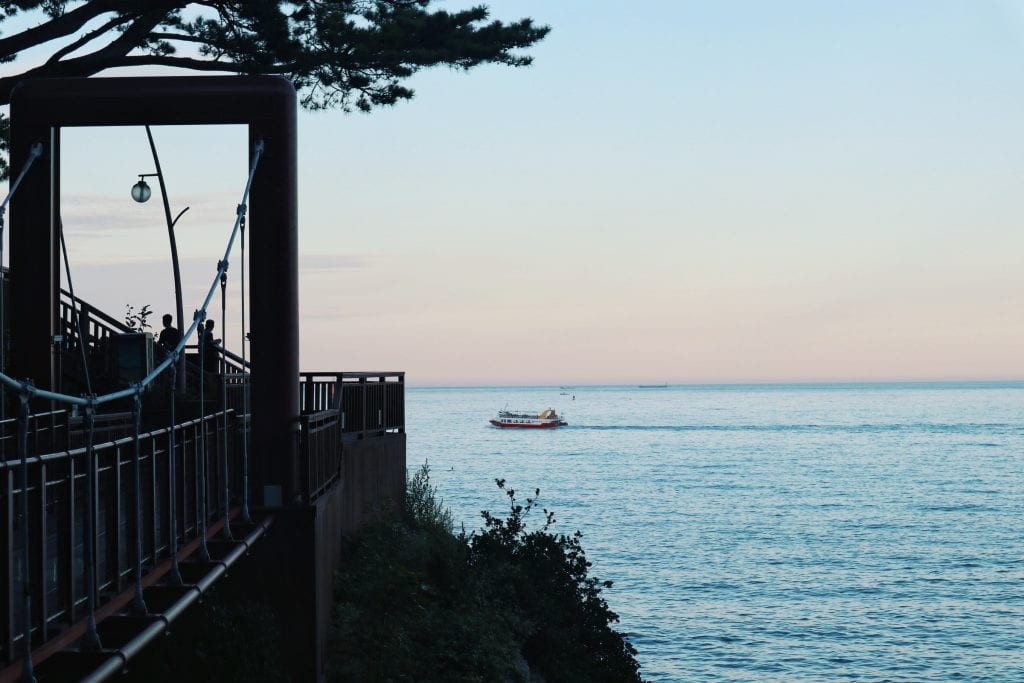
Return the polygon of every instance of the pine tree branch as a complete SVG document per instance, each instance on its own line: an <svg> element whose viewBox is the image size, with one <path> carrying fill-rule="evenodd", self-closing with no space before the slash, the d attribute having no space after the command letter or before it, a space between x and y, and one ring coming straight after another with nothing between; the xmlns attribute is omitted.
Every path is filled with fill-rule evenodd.
<svg viewBox="0 0 1024 683"><path fill-rule="evenodd" d="M116 39L104 47L83 56L54 63L47 63L17 75L0 79L0 104L9 104L11 91L17 83L28 78L41 77L59 77L90 76L109 68L120 66L119 62L134 49L142 45L150 32L163 21L168 13L161 11L151 11L133 20L132 24Z"/></svg>
<svg viewBox="0 0 1024 683"><path fill-rule="evenodd" d="M188 42L204 44L207 43L205 38L193 35L177 33L163 32L152 32L150 35L151 38L159 40L176 41Z"/></svg>
<svg viewBox="0 0 1024 683"><path fill-rule="evenodd" d="M55 52L46 62L49 65L55 64L67 55L94 40L99 36L113 29L130 21L129 17L117 16L102 26L86 34L77 40Z"/></svg>
<svg viewBox="0 0 1024 683"><path fill-rule="evenodd" d="M12 57L23 50L46 43L53 40L70 35L92 20L104 14L121 9L126 9L124 0L93 0L44 23L4 38L0 38L0 57L5 58Z"/></svg>
<svg viewBox="0 0 1024 683"><path fill-rule="evenodd" d="M163 66L208 72L215 71L241 74L249 72L244 66L229 61L207 60L185 57L178 57L162 55L130 55L118 59L106 68L148 66ZM286 68L282 67L280 71L285 72Z"/></svg>
<svg viewBox="0 0 1024 683"><path fill-rule="evenodd" d="M87 0L75 2L29 0L0 3L0 23L19 12L35 12L42 24L0 39L0 62L10 62L26 48L51 46L51 54L45 64L0 78L0 106L9 103L12 90L22 80L41 77L86 77L117 67L163 66L195 71L247 74L274 73L290 77L300 94L301 105L309 109L369 110L411 98L414 91L404 83L421 69L444 66L467 71L481 64L528 65L532 57L520 53L543 39L550 29L526 19L511 23L490 20L486 5L451 12L431 7L442 0L197 0ZM0 111L0 179L4 177L5 117ZM193 46L186 56L175 56L176 44ZM185 7L203 11L181 16Z"/></svg>

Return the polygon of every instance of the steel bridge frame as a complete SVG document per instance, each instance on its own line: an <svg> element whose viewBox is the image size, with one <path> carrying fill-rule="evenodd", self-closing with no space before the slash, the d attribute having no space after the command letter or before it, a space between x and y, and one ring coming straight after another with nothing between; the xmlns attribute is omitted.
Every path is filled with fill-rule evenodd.
<svg viewBox="0 0 1024 683"><path fill-rule="evenodd" d="M11 331L11 370L40 388L61 391L53 338L60 333L60 132L63 127L108 126L247 124L251 155L254 142L264 140L265 149L253 181L251 200L249 270L251 277L251 365L256 379L252 388L252 469L254 494L265 507L279 507L293 502L302 490L294 468L298 444L296 418L300 411L295 379L299 373L297 226L296 95L289 80L274 76L189 76L28 80L15 88L11 100L11 168L21 168L35 143L43 143L43 158L32 166L10 206L11 320L18 321Z"/></svg>

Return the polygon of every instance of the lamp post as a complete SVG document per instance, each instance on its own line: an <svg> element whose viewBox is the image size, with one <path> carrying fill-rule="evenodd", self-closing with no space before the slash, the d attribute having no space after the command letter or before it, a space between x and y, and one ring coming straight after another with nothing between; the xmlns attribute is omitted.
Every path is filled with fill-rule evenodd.
<svg viewBox="0 0 1024 683"><path fill-rule="evenodd" d="M183 331L183 307L180 269L174 228L178 220L190 207L186 207L172 219L165 183L150 126L145 127L156 171L155 173L139 174L139 181L131 188L131 196L136 202L143 203L149 199L152 193L151 189L145 181L146 177L156 177L159 183L170 245L175 293L176 315L176 323L180 335ZM179 390L184 391L185 387L185 377L184 354L179 359L178 378Z"/></svg>

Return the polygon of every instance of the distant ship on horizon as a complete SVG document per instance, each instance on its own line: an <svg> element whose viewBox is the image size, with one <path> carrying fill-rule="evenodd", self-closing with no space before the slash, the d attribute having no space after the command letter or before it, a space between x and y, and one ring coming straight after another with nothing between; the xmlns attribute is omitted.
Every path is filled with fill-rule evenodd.
<svg viewBox="0 0 1024 683"><path fill-rule="evenodd" d="M669 384L665 383L660 384L642 384L638 385L638 388L667 388Z"/></svg>

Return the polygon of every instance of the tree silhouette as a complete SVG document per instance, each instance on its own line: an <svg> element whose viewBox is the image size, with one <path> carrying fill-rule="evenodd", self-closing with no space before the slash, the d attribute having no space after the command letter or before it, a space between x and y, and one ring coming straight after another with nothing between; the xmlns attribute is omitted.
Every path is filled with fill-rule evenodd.
<svg viewBox="0 0 1024 683"><path fill-rule="evenodd" d="M550 29L525 18L509 23L491 19L486 5L452 12L432 8L436 0L252 0L236 2L180 2L165 0L0 0L0 29L10 25L28 26L0 36L0 61L11 62L27 50L42 47L51 52L44 62L0 78L0 105L8 104L14 87L25 78L91 76L112 68L152 66L176 67L196 71L245 74L279 74L289 77L297 87L302 105L309 109L369 110L411 98L414 91L403 82L422 68L441 66L467 70L487 62L521 67L531 63L532 57L521 52L543 38ZM3 115L1 151L6 152L9 122ZM1 159L3 175L7 174L6 159Z"/></svg>

